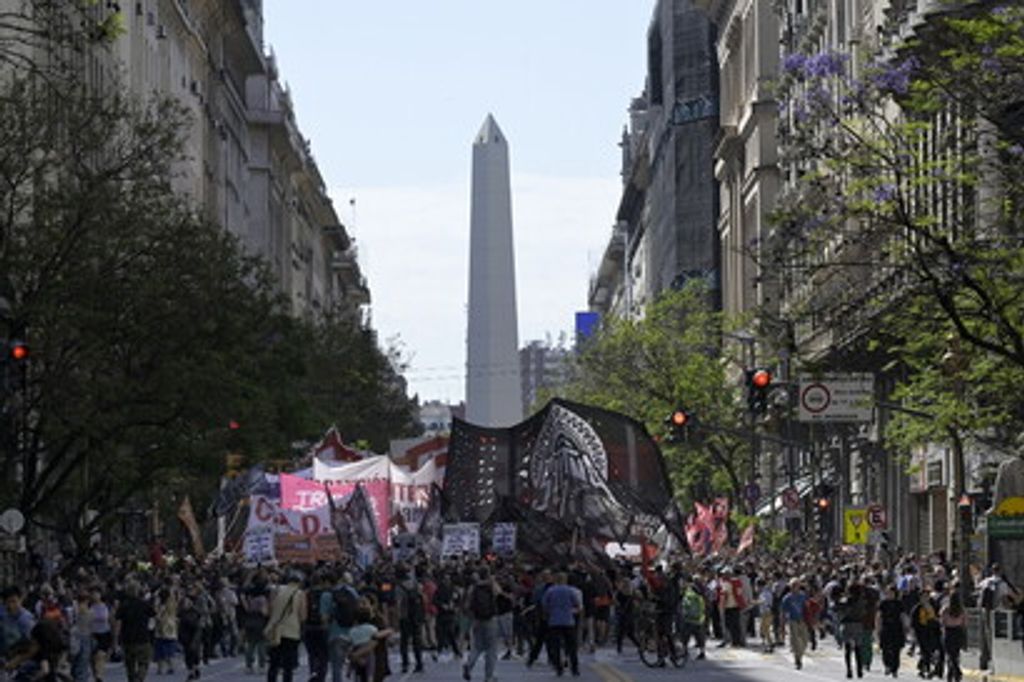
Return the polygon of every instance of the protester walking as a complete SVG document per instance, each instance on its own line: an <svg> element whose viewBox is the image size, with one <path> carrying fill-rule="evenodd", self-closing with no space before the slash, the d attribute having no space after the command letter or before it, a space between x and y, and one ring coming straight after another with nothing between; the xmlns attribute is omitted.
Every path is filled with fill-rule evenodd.
<svg viewBox="0 0 1024 682"><path fill-rule="evenodd" d="M497 657L497 626L495 620L497 587L487 568L480 568L476 575L476 579L467 594L465 608L471 619L471 652L462 669L464 680L470 681L473 669L480 656L485 657L485 682L493 682Z"/></svg>
<svg viewBox="0 0 1024 682"><path fill-rule="evenodd" d="M178 648L178 595L169 588L163 588L159 594L159 602L156 606L154 659L158 674L174 674L174 661Z"/></svg>
<svg viewBox="0 0 1024 682"><path fill-rule="evenodd" d="M543 598L542 605L546 617L551 649L552 661L558 676L562 676L564 670L562 652L566 654L571 672L573 676L579 676L577 629L577 621L583 614L583 599L580 590L568 585L568 576L564 573L559 573L556 577L555 584L546 591Z"/></svg>
<svg viewBox="0 0 1024 682"><path fill-rule="evenodd" d="M790 641L791 650L794 657L795 668L801 671L804 654L807 646L807 626L805 620L805 610L808 598L803 586L797 579L793 579L790 584L789 591L782 599L780 606L781 613L786 622Z"/></svg>
<svg viewBox="0 0 1024 682"><path fill-rule="evenodd" d="M292 571L287 576L285 585L280 587L273 592L270 603L269 620L266 633L269 650L269 663L267 671L267 682L277 682L279 672L283 682L292 682L294 670L298 667L298 653L302 632L302 625L306 620L308 611L306 597L301 585L302 577L298 572Z"/></svg>
<svg viewBox="0 0 1024 682"><path fill-rule="evenodd" d="M877 617L877 628L885 675L897 678L900 665L901 652L906 643L906 630L903 606L898 591L894 585L890 585L885 590L885 596L879 605Z"/></svg>
<svg viewBox="0 0 1024 682"><path fill-rule="evenodd" d="M960 682L963 676L960 666L961 652L966 644L966 613L959 593L954 591L940 613L940 621L943 632L943 647L946 659L946 679L950 682Z"/></svg>
<svg viewBox="0 0 1024 682"><path fill-rule="evenodd" d="M136 582L129 582L125 589L125 597L119 606L115 615L115 624L118 640L123 650L125 669L128 682L144 682L153 656L152 634L150 624L156 613L150 604L141 598L141 586Z"/></svg>

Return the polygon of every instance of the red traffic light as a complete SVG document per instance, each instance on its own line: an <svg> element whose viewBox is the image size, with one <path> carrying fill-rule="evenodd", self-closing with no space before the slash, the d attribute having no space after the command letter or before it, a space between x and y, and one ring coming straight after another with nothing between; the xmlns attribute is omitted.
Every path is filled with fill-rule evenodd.
<svg viewBox="0 0 1024 682"><path fill-rule="evenodd" d="M689 416L684 410L676 410L671 414L670 420L673 426L678 427L683 427L689 422Z"/></svg>
<svg viewBox="0 0 1024 682"><path fill-rule="evenodd" d="M241 429L241 425L238 421L231 419L228 424L228 428L233 431Z"/></svg>
<svg viewBox="0 0 1024 682"><path fill-rule="evenodd" d="M11 343L9 350L9 355L11 359L21 362L26 360L29 358L30 352L28 346L24 342L16 341Z"/></svg>
<svg viewBox="0 0 1024 682"><path fill-rule="evenodd" d="M751 384L757 388L767 388L772 382L773 377L770 371L763 369L757 369L751 376Z"/></svg>
<svg viewBox="0 0 1024 682"><path fill-rule="evenodd" d="M830 501L826 498L822 497L824 498L819 498L816 502L818 508L823 511L828 509L830 505Z"/></svg>

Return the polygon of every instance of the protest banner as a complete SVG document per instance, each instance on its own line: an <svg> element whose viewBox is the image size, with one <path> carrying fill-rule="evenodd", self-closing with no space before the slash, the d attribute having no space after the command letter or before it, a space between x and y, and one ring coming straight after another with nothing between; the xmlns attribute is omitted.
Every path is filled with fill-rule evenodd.
<svg viewBox="0 0 1024 682"><path fill-rule="evenodd" d="M480 556L480 526L476 523L459 523L457 524L445 524L442 533L442 557L460 556L466 554Z"/></svg>
<svg viewBox="0 0 1024 682"><path fill-rule="evenodd" d="M517 528L515 523L496 523L493 528L492 547L492 551L499 556L507 556L514 555L516 551L516 542Z"/></svg>

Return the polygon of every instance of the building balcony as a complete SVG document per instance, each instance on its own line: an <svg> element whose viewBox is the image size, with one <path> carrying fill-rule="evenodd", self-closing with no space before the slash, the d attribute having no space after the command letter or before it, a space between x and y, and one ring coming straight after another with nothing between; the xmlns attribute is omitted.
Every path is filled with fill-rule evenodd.
<svg viewBox="0 0 1024 682"><path fill-rule="evenodd" d="M323 236L329 240L331 245L338 251L344 252L349 250L352 246L352 241L350 237L342 224L338 223L333 225L325 225L323 228Z"/></svg>

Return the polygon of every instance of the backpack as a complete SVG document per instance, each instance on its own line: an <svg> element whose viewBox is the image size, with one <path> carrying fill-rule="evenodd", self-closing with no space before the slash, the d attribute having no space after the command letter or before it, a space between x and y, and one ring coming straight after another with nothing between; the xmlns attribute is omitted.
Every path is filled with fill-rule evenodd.
<svg viewBox="0 0 1024 682"><path fill-rule="evenodd" d="M702 623L704 616L704 603L702 598L696 593L691 590L686 593L682 600L682 612L684 621L690 623Z"/></svg>
<svg viewBox="0 0 1024 682"><path fill-rule="evenodd" d="M995 608L995 602L996 590L994 584L990 583L983 588L981 593L980 606L984 609L990 610Z"/></svg>
<svg viewBox="0 0 1024 682"><path fill-rule="evenodd" d="M488 620L494 617L496 610L495 598L491 587L486 585L478 585L473 588L470 599L470 610L472 617L476 620Z"/></svg>
<svg viewBox="0 0 1024 682"><path fill-rule="evenodd" d="M343 628L349 628L355 625L357 606L357 596L353 589L347 586L343 586L333 591L332 596L332 609L333 619L336 624Z"/></svg>

